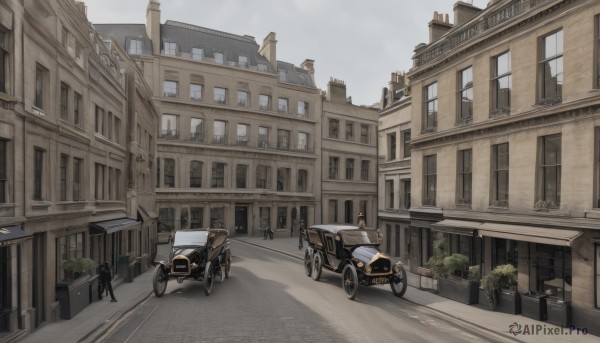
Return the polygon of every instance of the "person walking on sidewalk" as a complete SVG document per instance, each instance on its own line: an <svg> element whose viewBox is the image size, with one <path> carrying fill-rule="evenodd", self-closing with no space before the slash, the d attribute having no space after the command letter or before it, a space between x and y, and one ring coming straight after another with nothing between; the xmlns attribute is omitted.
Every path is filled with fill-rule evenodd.
<svg viewBox="0 0 600 343"><path fill-rule="evenodd" d="M300 220L299 231L299 238L298 247L300 251L303 247L303 236L307 235L306 234L304 221L302 220Z"/></svg>
<svg viewBox="0 0 600 343"><path fill-rule="evenodd" d="M117 301L114 295L111 282L112 278L112 273L111 268L108 262L104 262L101 267L100 270L100 281L104 288L107 290L111 297L111 302L117 302Z"/></svg>

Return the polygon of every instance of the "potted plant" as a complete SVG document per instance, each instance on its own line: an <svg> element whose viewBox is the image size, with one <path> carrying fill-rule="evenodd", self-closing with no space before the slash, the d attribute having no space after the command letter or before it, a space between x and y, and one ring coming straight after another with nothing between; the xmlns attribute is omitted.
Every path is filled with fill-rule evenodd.
<svg viewBox="0 0 600 343"><path fill-rule="evenodd" d="M95 269L97 265L94 261L88 258L75 258L63 262L63 268L65 272L65 279L57 283L56 288L56 294L59 300L61 317L63 319L71 319L91 302L98 298L93 296L94 292L97 288L97 275L92 276L91 271Z"/></svg>
<svg viewBox="0 0 600 343"><path fill-rule="evenodd" d="M97 265L92 259L88 258L75 258L67 260L63 264L63 268L65 271L67 278L71 279L75 279L79 278L82 274L87 273L95 269Z"/></svg>
<svg viewBox="0 0 600 343"><path fill-rule="evenodd" d="M438 275L438 294L456 301L467 304L472 304L477 302L478 296L479 282L466 278L465 278L469 273L470 266L468 257L462 254L453 254L444 258L443 263L445 271L445 275Z"/></svg>
<svg viewBox="0 0 600 343"><path fill-rule="evenodd" d="M546 294L530 291L525 293L521 294L522 310L522 315L526 317L540 321L545 321L547 318L547 305L546 300L547 296Z"/></svg>
<svg viewBox="0 0 600 343"><path fill-rule="evenodd" d="M572 324L571 319L571 301L566 301L560 298L552 296L546 297L547 307L547 321L550 323L558 326L567 327Z"/></svg>
<svg viewBox="0 0 600 343"><path fill-rule="evenodd" d="M506 313L515 314L520 313L520 299L519 294L516 290L516 271L515 267L509 264L497 266L494 270L484 276L481 280L481 285L485 294L485 300L480 297L479 302L486 301L490 308Z"/></svg>

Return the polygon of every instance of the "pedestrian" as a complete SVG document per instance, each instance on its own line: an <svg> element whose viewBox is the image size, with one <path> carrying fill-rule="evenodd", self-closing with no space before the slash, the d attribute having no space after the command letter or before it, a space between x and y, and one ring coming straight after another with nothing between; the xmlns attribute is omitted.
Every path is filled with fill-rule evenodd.
<svg viewBox="0 0 600 343"><path fill-rule="evenodd" d="M111 282L112 278L112 273L111 268L108 262L104 262L101 267L100 270L100 281L104 288L107 292L107 297L109 293L111 297L111 302L117 302L117 301L114 295Z"/></svg>
<svg viewBox="0 0 600 343"><path fill-rule="evenodd" d="M300 220L299 231L299 240L298 247L300 251L303 247L303 235L305 235L305 225L303 220Z"/></svg>
<svg viewBox="0 0 600 343"><path fill-rule="evenodd" d="M366 222L364 214L361 211L358 216L358 226L360 229L364 229L366 225Z"/></svg>

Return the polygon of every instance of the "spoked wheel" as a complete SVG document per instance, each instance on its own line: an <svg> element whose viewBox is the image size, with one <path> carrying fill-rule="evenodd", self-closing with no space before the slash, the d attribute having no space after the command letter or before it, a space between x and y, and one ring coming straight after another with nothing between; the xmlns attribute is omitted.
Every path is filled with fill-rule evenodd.
<svg viewBox="0 0 600 343"><path fill-rule="evenodd" d="M229 255L226 259L225 268L224 272L225 278L229 278L230 277L231 263L231 258Z"/></svg>
<svg viewBox="0 0 600 343"><path fill-rule="evenodd" d="M311 277L317 282L320 278L322 271L323 260L323 256L321 252L320 251L312 255L314 256L313 257L312 272Z"/></svg>
<svg viewBox="0 0 600 343"><path fill-rule="evenodd" d="M207 262L205 270L204 281L204 292L206 296L209 296L212 290L213 284L214 274L213 267L211 262Z"/></svg>
<svg viewBox="0 0 600 343"><path fill-rule="evenodd" d="M153 289L156 297L160 297L165 293L167 286L167 284L168 280L162 267L163 266L159 264L155 269L153 280Z"/></svg>
<svg viewBox="0 0 600 343"><path fill-rule="evenodd" d="M309 251L307 248L305 251L304 262L305 272L306 276L311 276L312 270L312 262Z"/></svg>
<svg viewBox="0 0 600 343"><path fill-rule="evenodd" d="M407 287L407 275L405 270L403 266L401 266L401 270L397 273L392 276L390 280L390 283L393 294L398 297L402 297L406 291Z"/></svg>
<svg viewBox="0 0 600 343"><path fill-rule="evenodd" d="M354 300L356 296L358 288L358 278L356 269L352 263L348 263L342 270L342 286L347 296L350 300Z"/></svg>

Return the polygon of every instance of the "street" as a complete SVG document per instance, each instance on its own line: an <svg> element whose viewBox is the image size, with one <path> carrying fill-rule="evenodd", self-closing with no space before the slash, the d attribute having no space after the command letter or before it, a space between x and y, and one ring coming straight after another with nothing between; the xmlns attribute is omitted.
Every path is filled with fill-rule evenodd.
<svg viewBox="0 0 600 343"><path fill-rule="evenodd" d="M324 270L321 280L317 282L305 276L301 261L276 252L234 241L231 248L234 256L231 277L220 284L217 277L211 296L204 296L202 282L186 281L179 285L174 279L168 283L166 294L162 298L151 297L112 328L100 341L105 342L285 342L311 341L338 342L428 342L433 341L456 342L490 342L492 338L465 324L392 295L389 287L360 287L356 301L348 300L341 288L340 275Z"/></svg>

